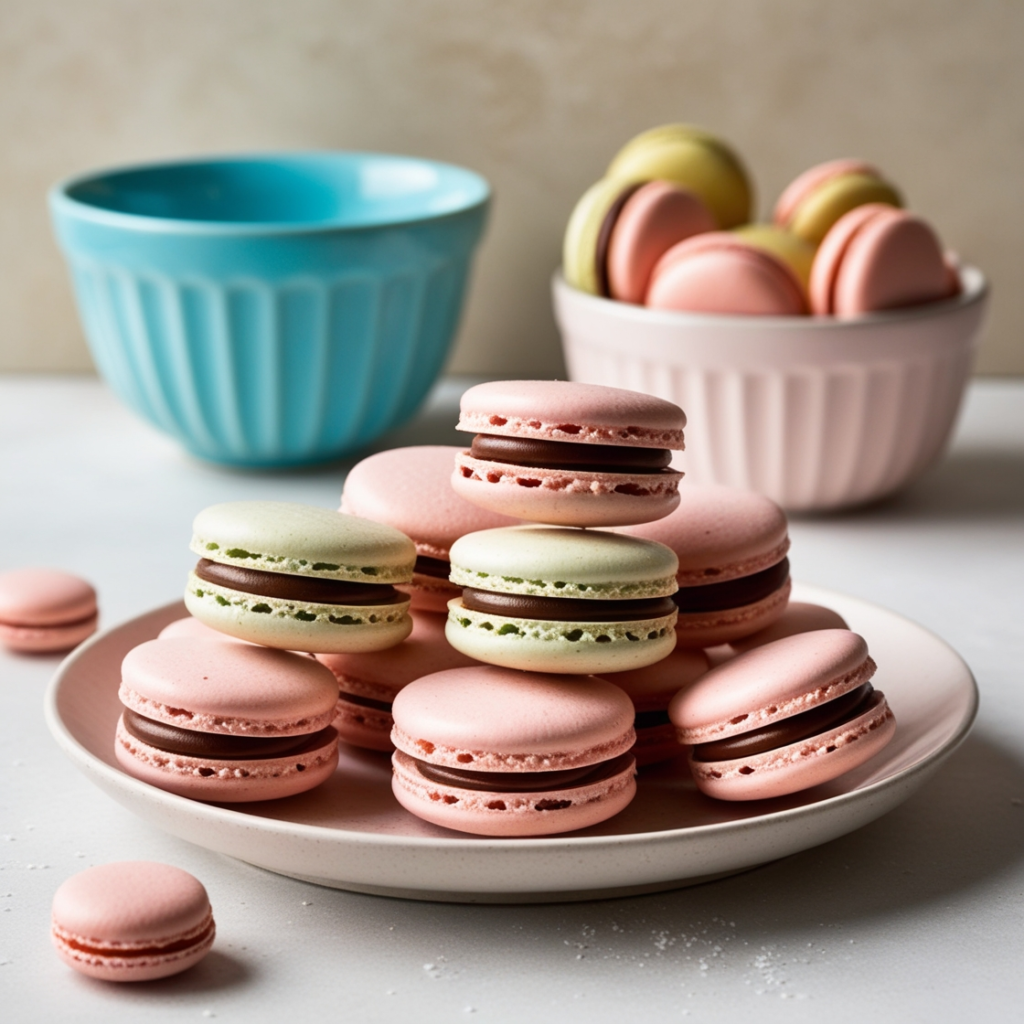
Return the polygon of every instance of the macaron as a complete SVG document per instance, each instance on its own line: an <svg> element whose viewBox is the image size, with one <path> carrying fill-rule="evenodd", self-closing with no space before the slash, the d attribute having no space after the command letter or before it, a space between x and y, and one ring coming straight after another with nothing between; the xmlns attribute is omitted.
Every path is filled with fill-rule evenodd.
<svg viewBox="0 0 1024 1024"><path fill-rule="evenodd" d="M872 203L857 207L836 221L817 251L811 273L810 288L811 307L815 314L850 318L873 312L924 304L952 297L959 292L959 277L944 257L939 239L926 221L907 212L882 203Z"/></svg>
<svg viewBox="0 0 1024 1024"><path fill-rule="evenodd" d="M73 875L59 887L53 898L51 938L60 958L78 972L104 981L123 982L147 981L170 976L193 966L208 953L215 939L215 925L206 889L194 876L174 866L145 860L102 864Z"/></svg>
<svg viewBox="0 0 1024 1024"><path fill-rule="evenodd" d="M187 616L169 623L158 634L158 639L177 638L205 639L231 643L249 643L214 629L192 616Z"/></svg>
<svg viewBox="0 0 1024 1024"><path fill-rule="evenodd" d="M413 632L402 643L381 652L345 654L321 654L316 657L332 671L341 689L333 725L342 740L357 746L382 751L391 751L392 704L399 691L421 676L449 669L469 667L480 664L451 646L445 636L446 616L425 612L413 612Z"/></svg>
<svg viewBox="0 0 1024 1024"><path fill-rule="evenodd" d="M662 180L676 184L696 194L712 212L719 228L726 229L746 223L751 219L752 189L748 174L737 154L720 138L698 127L682 124L667 124L644 131L627 142L614 157L606 172L605 177L634 181Z"/></svg>
<svg viewBox="0 0 1024 1024"><path fill-rule="evenodd" d="M624 808L635 796L633 707L623 690L600 679L527 673L485 666L434 673L412 682L399 693L394 702L393 791L400 804L416 816L446 828L490 836L537 836L576 830L606 820Z"/></svg>
<svg viewBox="0 0 1024 1024"><path fill-rule="evenodd" d="M877 168L864 161L853 159L838 159L819 164L804 172L791 182L779 197L773 213L773 222L817 247L837 220L852 209L870 203L882 203L897 207L903 206L898 190L885 179Z"/></svg>
<svg viewBox="0 0 1024 1024"><path fill-rule="evenodd" d="M735 652L741 653L785 637L807 632L824 629L849 629L848 623L834 610L817 604L805 602L789 602L785 610L779 618L769 626L751 635L733 641L731 646Z"/></svg>
<svg viewBox="0 0 1024 1024"><path fill-rule="evenodd" d="M0 644L13 651L25 653L45 653L69 650L96 631L98 620L96 593L90 584L75 575L56 569L28 567L0 573Z"/></svg>
<svg viewBox="0 0 1024 1024"><path fill-rule="evenodd" d="M781 256L732 232L713 232L695 236L675 245L662 256L652 271L645 302L651 308L688 312L772 316L796 316L808 313L807 297L797 273Z"/></svg>
<svg viewBox="0 0 1024 1024"><path fill-rule="evenodd" d="M625 671L658 662L674 648L676 608L671 596L676 589L677 558L665 545L610 532L539 526L524 526L471 533L458 540L451 549L452 579L463 588L461 597L450 601L446 632L450 644L470 657L486 663L536 672L581 674Z"/></svg>
<svg viewBox="0 0 1024 1024"><path fill-rule="evenodd" d="M681 742L691 747L689 761L697 787L706 795L725 800L752 800L783 796L827 782L865 763L891 740L896 722L882 692L871 687L875 664L862 637L845 629L813 631L784 638L740 655L714 669L674 697L668 710Z"/></svg>
<svg viewBox="0 0 1024 1024"><path fill-rule="evenodd" d="M679 241L701 232L714 230L717 226L711 211L694 193L666 181L626 182L613 178L604 178L587 190L578 202L569 220L563 244L563 272L568 283L580 290L626 302L642 303L652 268L662 254Z"/></svg>
<svg viewBox="0 0 1024 1024"><path fill-rule="evenodd" d="M450 580L449 551L455 540L466 533L516 524L512 517L470 503L452 489L451 479L456 457L463 449L456 446L414 446L385 450L358 462L348 473L341 496L341 512L389 525L407 535L415 543L416 559L411 583L397 585L397 589L410 595L412 609L446 613L448 601L461 592Z"/></svg>
<svg viewBox="0 0 1024 1024"><path fill-rule="evenodd" d="M208 626L238 638L271 647L312 652L383 650L407 637L412 627L408 596L395 590L393 584L411 582L416 555L412 540L390 526L316 507L280 502L245 501L215 505L199 513L194 522L191 550L201 557L188 579L184 602L190 613Z"/></svg>
<svg viewBox="0 0 1024 1024"><path fill-rule="evenodd" d="M667 515L678 503L678 485L682 474L670 467L673 450L682 450L685 415L676 404L648 395L607 386L563 381L499 381L477 385L464 392L457 429L475 434L470 449L456 455L452 486L463 498L485 509L539 523L585 527L645 522Z"/></svg>
<svg viewBox="0 0 1024 1024"><path fill-rule="evenodd" d="M709 659L701 649L678 648L665 658L653 665L625 672L605 674L601 677L620 687L629 697L635 709L634 726L637 738L633 751L638 767L663 762L684 753L668 714L668 708L672 699L681 688L687 687L709 671Z"/></svg>
<svg viewBox="0 0 1024 1024"><path fill-rule="evenodd" d="M125 707L116 729L115 754L124 771L161 789L195 799L222 802L248 802L289 796L311 789L329 777L336 767L338 738L333 726L339 689L333 674L313 658L265 647L194 638L148 640L130 651L123 661L119 698Z"/></svg>
<svg viewBox="0 0 1024 1024"><path fill-rule="evenodd" d="M789 544L787 520L784 511L770 499L756 493L720 485L685 484L680 489L680 506L668 517L650 524L628 527L616 532L659 542L677 554L679 565L676 577L679 588L673 598L679 610L675 633L680 646L707 647L728 643L768 627L782 615L787 607L791 586L787 555Z"/></svg>

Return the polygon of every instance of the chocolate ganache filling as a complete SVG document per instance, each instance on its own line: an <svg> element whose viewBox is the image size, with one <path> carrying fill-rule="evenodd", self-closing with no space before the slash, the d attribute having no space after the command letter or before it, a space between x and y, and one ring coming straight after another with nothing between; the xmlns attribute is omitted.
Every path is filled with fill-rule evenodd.
<svg viewBox="0 0 1024 1024"><path fill-rule="evenodd" d="M722 761L766 752L806 739L852 720L866 711L873 701L881 701L882 694L875 691L869 682L828 702L791 717L740 735L695 746L692 752L693 760L701 762Z"/></svg>
<svg viewBox="0 0 1024 1024"><path fill-rule="evenodd" d="M141 742L168 753L222 760L258 759L282 756L317 746L328 739L329 727L316 733L287 736L255 737L193 731L150 719L126 708L123 712L123 723L127 732Z"/></svg>
<svg viewBox="0 0 1024 1024"><path fill-rule="evenodd" d="M470 790L509 793L564 790L602 781L626 770L633 758L631 753L625 753L611 760L592 765L571 769L536 772L487 772L458 769L428 763L417 759L413 759L419 772L424 778L437 783Z"/></svg>
<svg viewBox="0 0 1024 1024"><path fill-rule="evenodd" d="M408 600L407 596L398 592L391 585L344 581L263 571L215 562L204 558L199 560L194 570L197 576L204 581L238 591L264 597L329 605L386 605Z"/></svg>
<svg viewBox="0 0 1024 1024"><path fill-rule="evenodd" d="M388 702L378 700L360 695L350 693L343 690L338 694L341 701L359 706L390 713L392 710L392 704Z"/></svg>
<svg viewBox="0 0 1024 1024"><path fill-rule="evenodd" d="M474 437L470 451L472 458L528 467L548 468L569 471L598 471L634 474L658 474L670 465L672 452L667 449L555 441L527 438L479 434Z"/></svg>
<svg viewBox="0 0 1024 1024"><path fill-rule="evenodd" d="M609 207L600 226L595 249L595 261L596 277L599 294L607 298L611 297L611 291L608 270L608 250L615 225L626 203L641 186L641 183L632 183L625 186Z"/></svg>
<svg viewBox="0 0 1024 1024"><path fill-rule="evenodd" d="M468 609L500 616L547 621L588 622L621 622L653 619L673 614L675 606L671 597L624 600L610 600L571 598L551 598L531 595L500 593L465 587L462 592L462 604Z"/></svg>
<svg viewBox="0 0 1024 1024"><path fill-rule="evenodd" d="M771 595L781 588L789 577L789 563L787 558L765 570L751 575L721 582L681 587L673 596L673 600L681 613L722 611L755 603Z"/></svg>
<svg viewBox="0 0 1024 1024"><path fill-rule="evenodd" d="M417 555L414 568L414 573L436 578L447 580L451 572L450 564L448 560L421 555Z"/></svg>

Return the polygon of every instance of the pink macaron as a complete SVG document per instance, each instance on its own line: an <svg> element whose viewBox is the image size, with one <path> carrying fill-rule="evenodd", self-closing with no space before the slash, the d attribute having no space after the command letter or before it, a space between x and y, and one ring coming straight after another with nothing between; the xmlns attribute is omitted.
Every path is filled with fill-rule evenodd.
<svg viewBox="0 0 1024 1024"><path fill-rule="evenodd" d="M815 314L850 318L877 311L924 304L951 297L959 291L958 276L944 257L940 242L932 228L921 218L883 203L871 203L857 207L837 220L823 240L814 260L810 281L811 308Z"/></svg>
<svg viewBox="0 0 1024 1024"><path fill-rule="evenodd" d="M635 796L635 763L630 751L635 739L632 704L622 689L595 677L549 675L485 666L434 673L412 682L399 693L393 705L394 722L393 789L397 800L415 816L454 830L492 836L536 836L572 831L601 822L622 810Z"/></svg>
<svg viewBox="0 0 1024 1024"><path fill-rule="evenodd" d="M785 637L807 632L824 629L849 629L848 623L834 610L817 604L805 602L789 602L783 614L771 625L753 634L733 641L730 646L737 653L741 653Z"/></svg>
<svg viewBox="0 0 1024 1024"><path fill-rule="evenodd" d="M148 641L131 650L123 661L119 697L125 708L116 730L115 755L127 773L178 795L217 802L247 802L284 797L309 790L329 777L336 768L338 736L332 726L339 690L332 672L311 657L254 645L202 639L174 638Z"/></svg>
<svg viewBox="0 0 1024 1024"><path fill-rule="evenodd" d="M83 579L64 571L47 568L22 568L0 574L0 644L14 651L26 653L43 653L69 650L96 631L98 620L96 593L93 587Z"/></svg>
<svg viewBox="0 0 1024 1024"><path fill-rule="evenodd" d="M656 522L623 528L620 532L660 542L675 551L680 563L676 579L680 589L672 596L679 610L676 626L677 645L687 647L709 647L730 642L768 627L785 612L791 588L787 555L789 544L787 520L782 508L768 498L749 491L723 486L684 483L679 489L680 505L671 515Z"/></svg>
<svg viewBox="0 0 1024 1024"><path fill-rule="evenodd" d="M759 647L722 664L676 695L668 710L681 742L691 747L689 758L696 785L707 795L725 800L754 800L788 795L829 781L864 763L890 742L896 722L883 694L870 686L876 668L863 638L847 630L838 629L796 634Z"/></svg>
<svg viewBox="0 0 1024 1024"><path fill-rule="evenodd" d="M650 308L689 312L773 316L793 316L805 314L808 310L804 289L795 273L781 258L728 232L710 232L692 237L675 245L660 258L652 271L645 301Z"/></svg>
<svg viewBox="0 0 1024 1024"><path fill-rule="evenodd" d="M250 641L240 639L214 629L193 616L186 616L168 624L158 633L158 639L179 638L212 640L230 643L250 644Z"/></svg>
<svg viewBox="0 0 1024 1024"><path fill-rule="evenodd" d="M321 654L316 657L335 674L341 691L333 724L342 740L357 746L382 751L392 751L391 732L394 724L391 709L396 695L407 685L421 676L449 669L468 667L481 664L448 644L445 634L446 616L425 612L413 612L413 630L405 641L384 651L358 654Z"/></svg>
<svg viewBox="0 0 1024 1024"><path fill-rule="evenodd" d="M60 886L53 899L51 938L60 958L78 972L104 981L129 982L153 980L182 972L202 959L212 947L216 930L206 889L194 876L176 867L154 862L136 861L104 864L73 875Z"/></svg>
<svg viewBox="0 0 1024 1024"><path fill-rule="evenodd" d="M460 595L462 589L449 581L451 545L463 535L480 530L515 525L517 519L470 503L452 489L451 480L456 456L464 449L454 446L413 446L383 451L360 461L348 473L341 497L341 512L393 526L408 536L416 545L416 561L412 583L395 586L410 595L412 609L447 613L447 602Z"/></svg>
<svg viewBox="0 0 1024 1024"><path fill-rule="evenodd" d="M670 655L655 664L635 670L603 675L604 679L618 686L627 693L635 709L634 727L637 737L633 751L638 767L661 762L679 756L683 751L668 714L669 703L679 690L692 684L710 669L709 661L704 651L698 649L676 648Z"/></svg>
<svg viewBox="0 0 1024 1024"><path fill-rule="evenodd" d="M458 494L480 507L537 523L584 527L646 522L667 515L678 503L679 472L670 468L672 450L683 450L684 412L675 404L646 394L598 385L561 381L498 381L474 386L463 394L458 429L475 434L471 448L458 454L452 484Z"/></svg>

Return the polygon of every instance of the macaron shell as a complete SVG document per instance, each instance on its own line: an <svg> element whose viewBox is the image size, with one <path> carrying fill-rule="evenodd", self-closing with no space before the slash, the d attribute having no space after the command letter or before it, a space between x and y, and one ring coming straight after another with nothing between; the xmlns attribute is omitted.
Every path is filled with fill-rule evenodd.
<svg viewBox="0 0 1024 1024"><path fill-rule="evenodd" d="M341 741L360 748L390 753L394 748L390 738L393 727L393 718L389 711L357 704L340 697L337 704L333 725Z"/></svg>
<svg viewBox="0 0 1024 1024"><path fill-rule="evenodd" d="M627 199L616 220L609 239L606 264L610 295L617 300L639 304L643 302L653 268L662 255L675 244L693 235L714 230L717 226L713 215L704 203L693 193L665 181L652 181L643 185Z"/></svg>
<svg viewBox="0 0 1024 1024"><path fill-rule="evenodd" d="M682 687L691 685L711 668L703 650L678 647L661 661L641 669L604 675L605 680L623 689L630 698L637 712L666 709L671 699Z"/></svg>
<svg viewBox="0 0 1024 1024"><path fill-rule="evenodd" d="M811 738L757 755L721 762L695 762L691 754L690 765L698 789L714 798L733 801L765 799L787 795L830 781L866 762L890 741L896 729L895 719L882 693L875 690L877 699L863 714L852 720Z"/></svg>
<svg viewBox="0 0 1024 1024"><path fill-rule="evenodd" d="M674 759L684 754L684 749L678 740L674 727L670 723L653 727L637 729L637 739L633 752L637 764L640 768Z"/></svg>
<svg viewBox="0 0 1024 1024"><path fill-rule="evenodd" d="M0 625L33 627L76 624L94 618L97 612L95 589L83 579L61 570L46 568L25 567L0 573Z"/></svg>
<svg viewBox="0 0 1024 1024"><path fill-rule="evenodd" d="M22 626L10 625L0 622L0 644L13 651L30 654L39 653L52 653L66 651L76 646L94 633L98 625L98 614L93 615L81 621L64 625L38 626Z"/></svg>
<svg viewBox="0 0 1024 1024"><path fill-rule="evenodd" d="M393 756L392 788L397 801L411 813L434 824L459 831L492 836L541 836L573 831L604 821L623 810L636 795L635 763L631 761L628 768L610 778L578 787L518 794L464 789L435 782L420 775L409 756L397 750Z"/></svg>
<svg viewBox="0 0 1024 1024"><path fill-rule="evenodd" d="M772 224L750 224L733 230L733 235L743 241L761 249L781 260L794 274L799 281L805 294L809 286L810 275L816 250L815 246L788 230Z"/></svg>
<svg viewBox="0 0 1024 1024"><path fill-rule="evenodd" d="M313 653L356 652L382 650L401 642L412 630L408 601L382 605L326 605L264 597L234 590L202 580L193 571L189 576L184 602L188 611L195 617L217 631L251 643L288 651L304 651Z"/></svg>
<svg viewBox="0 0 1024 1024"><path fill-rule="evenodd" d="M157 639L167 639L184 638L214 640L231 643L247 643L236 638L214 629L190 615L174 621L162 629L158 635Z"/></svg>
<svg viewBox="0 0 1024 1024"><path fill-rule="evenodd" d="M884 204L865 204L852 210L836 221L819 246L812 267L809 289L811 312L816 315L832 315L834 311L834 288L843 259L850 242L863 225L886 208Z"/></svg>
<svg viewBox="0 0 1024 1024"><path fill-rule="evenodd" d="M802 287L792 271L780 260L761 249L751 246L723 233L713 233L695 236L669 249L654 268L645 301L652 308L691 312L745 315L787 316L801 315L808 310Z"/></svg>
<svg viewBox="0 0 1024 1024"><path fill-rule="evenodd" d="M598 244L606 218L631 182L604 177L585 191L571 213L563 241L563 273L568 284L587 293L598 295L603 293L597 259Z"/></svg>
<svg viewBox="0 0 1024 1024"><path fill-rule="evenodd" d="M254 736L289 736L316 732L330 724L339 689L332 673L315 660L297 654L250 645L225 643L214 640L178 638L150 640L132 649L123 660L119 698L125 706L150 719L201 732Z"/></svg>
<svg viewBox="0 0 1024 1024"><path fill-rule="evenodd" d="M602 675L641 668L665 658L676 646L676 635L673 628L677 613L658 618L621 622L586 622L541 620L501 616L467 609L459 598L451 601L446 633L450 644L471 658L493 665L530 672Z"/></svg>
<svg viewBox="0 0 1024 1024"><path fill-rule="evenodd" d="M875 666L863 637L847 630L833 629L793 635L742 654L715 668L673 698L668 710L682 742L695 745L742 734L806 711L859 687L874 675Z"/></svg>
<svg viewBox="0 0 1024 1024"><path fill-rule="evenodd" d="M433 764L469 770L513 773L560 770L591 765L612 759L629 750L634 741L632 704L622 690L601 679L514 671L488 666L437 672L415 681L400 692L393 703L395 747L406 753Z"/></svg>
<svg viewBox="0 0 1024 1024"><path fill-rule="evenodd" d="M274 758L220 759L169 753L140 741L125 730L122 717L116 730L114 750L117 761L128 774L165 791L196 800L238 803L277 799L308 791L323 782L333 774L338 762L338 734L331 728L327 737L284 756Z"/></svg>
<svg viewBox="0 0 1024 1024"><path fill-rule="evenodd" d="M341 497L341 512L391 526L412 538L418 555L447 560L451 544L465 533L515 524L516 520L509 516L487 510L466 501L453 491L450 485L456 455L465 450L457 446L412 446L379 452L358 462L347 475ZM418 581L429 578L416 574L409 592L416 593L424 584Z"/></svg>
<svg viewBox="0 0 1024 1024"><path fill-rule="evenodd" d="M396 585L396 589L403 593L408 594L410 599L410 610L414 612L435 613L446 614L449 601L461 594L461 588L447 580L417 572L409 584ZM501 517L513 522L510 517Z"/></svg>
<svg viewBox="0 0 1024 1024"><path fill-rule="evenodd" d="M881 178L881 174L875 166L865 161L853 158L840 158L815 165L803 172L790 182L778 198L773 211L773 223L786 227L797 210L819 187L828 181L844 175L860 175Z"/></svg>
<svg viewBox="0 0 1024 1024"><path fill-rule="evenodd" d="M706 648L732 642L768 627L783 615L788 604L792 583L788 577L780 588L759 601L729 609L704 612L679 613L676 623L677 644L682 647L697 647Z"/></svg>
<svg viewBox="0 0 1024 1024"><path fill-rule="evenodd" d="M500 511L526 521L577 527L600 527L626 525L650 521L668 515L678 504L677 489L683 473L668 468L652 474L608 473L533 467L475 459L466 451L457 457L451 488L465 500L495 512Z"/></svg>
<svg viewBox="0 0 1024 1024"><path fill-rule="evenodd" d="M821 629L849 629L848 623L837 612L823 606L804 602L790 602L783 613L772 625L753 634L734 641L732 645L737 653L741 653L785 637Z"/></svg>
<svg viewBox="0 0 1024 1024"><path fill-rule="evenodd" d="M674 403L633 391L576 381L488 381L468 389L462 396L457 430L468 432L572 442L663 448L682 450L685 413Z"/></svg>

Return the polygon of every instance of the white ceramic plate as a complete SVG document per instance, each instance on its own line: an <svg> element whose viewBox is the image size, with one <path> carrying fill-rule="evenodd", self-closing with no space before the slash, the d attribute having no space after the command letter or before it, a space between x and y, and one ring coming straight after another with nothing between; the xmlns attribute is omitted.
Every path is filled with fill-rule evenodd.
<svg viewBox="0 0 1024 1024"><path fill-rule="evenodd" d="M390 762L383 756L348 748L333 779L308 794L273 802L227 806L200 803L159 790L120 771L113 754L120 661L130 648L154 636L169 622L186 614L180 602L165 606L91 639L63 661L47 694L46 716L55 739L81 770L105 792L155 826L204 847L280 873L332 887L411 898L471 902L536 902L595 898L674 888L729 874L821 844L872 821L905 800L965 738L977 710L977 690L969 668L947 644L919 626L887 610L835 592L798 585L792 597L833 607L866 639L879 668L874 681L886 694L899 724L893 742L867 764L836 781L784 799L744 804L718 803L697 793L681 760L641 772L637 798L624 812L600 826L560 836L531 839L492 839L455 833L420 821L401 809L390 792Z"/></svg>

